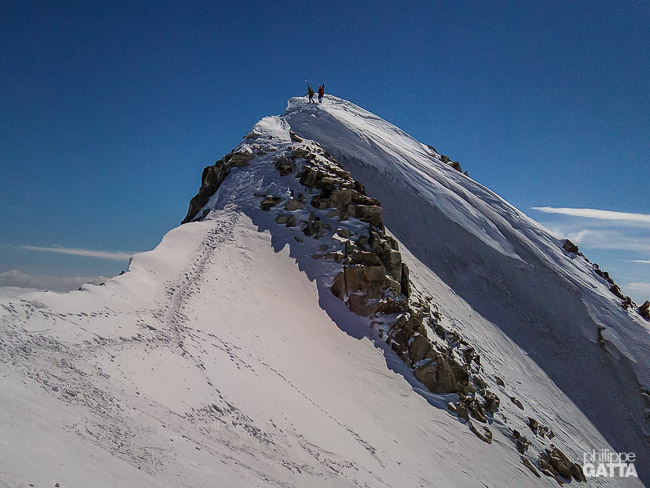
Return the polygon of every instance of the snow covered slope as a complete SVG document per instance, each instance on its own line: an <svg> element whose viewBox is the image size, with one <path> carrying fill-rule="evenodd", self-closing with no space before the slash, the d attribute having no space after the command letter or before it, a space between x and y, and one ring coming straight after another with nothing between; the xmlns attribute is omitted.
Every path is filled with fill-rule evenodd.
<svg viewBox="0 0 650 488"><path fill-rule="evenodd" d="M438 154L389 123L347 101L330 96L321 106L310 106L298 98L290 100L285 117L296 133L319 142L340 160L356 179L362 181L371 195L380 196L387 226L415 256L479 314L494 324L536 362L541 368L577 405L619 451L636 451L643 460L646 479L650 475L648 433L648 389L650 385L650 340L648 323L635 313L623 310L618 299L609 290L609 286L584 259L564 252L560 242L542 227L486 188L441 162ZM598 344L598 332L600 327L607 346L603 352ZM438 305L445 309L445 299Z"/></svg>
<svg viewBox="0 0 650 488"><path fill-rule="evenodd" d="M134 256L126 275L64 295L45 293L0 297L0 486L151 486L304 487L557 486L554 477L534 475L539 454L556 445L573 461L581 461L582 452L607 448L638 453L637 469L647 469L644 406L639 387L647 384L648 331L646 323L623 311L582 260L564 253L556 240L493 193L438 161L432 151L390 124L348 102L331 97L311 108L301 99L291 99L286 115L260 120L233 154L204 171L202 190L193 201L190 222L170 231L155 250ZM455 413L461 393L430 393L396 352L388 326L400 314L357 315L351 312L352 295L342 302L330 290L353 244L343 236L362 236L377 213L344 217L318 205L323 193L287 166L319 165L345 184L351 183L318 145L291 135L290 130L333 153L367 189L366 209L379 197L385 223L410 270L410 301L430 302L438 329L458 334L454 354L470 343L481 355L469 368L502 400L484 422ZM637 478L589 480L589 486L642 486ZM514 431L528 437L524 456L518 451ZM598 325L604 325L605 351L598 346ZM531 427L529 416L554 433ZM355 256L372 261L371 252L359 251ZM427 326L431 340L446 344Z"/></svg>

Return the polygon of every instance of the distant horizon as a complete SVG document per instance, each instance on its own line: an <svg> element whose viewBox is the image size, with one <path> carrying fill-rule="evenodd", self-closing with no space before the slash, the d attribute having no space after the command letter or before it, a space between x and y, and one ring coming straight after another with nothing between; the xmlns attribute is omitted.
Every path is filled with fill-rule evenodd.
<svg viewBox="0 0 650 488"><path fill-rule="evenodd" d="M647 54L647 26L650 22L650 4L630 1L614 4L598 1L527 3L512 1L489 5L406 2L400 5L379 0L372 7L333 1L327 8L286 1L282 7L264 2L207 4L160 2L154 7L94 3L55 5L9 1L0 12L6 86L0 95L0 151L4 176L0 180L0 286L35 283L55 285L114 276L128 266L128 255L153 249L167 232L180 223L199 184L201 170L231 150L259 118L283 113L288 98L306 93L305 79L370 111L460 163L468 174L561 238L571 238L592 262L596 262L639 304L650 298L650 210L647 199L650 114L650 60Z"/></svg>

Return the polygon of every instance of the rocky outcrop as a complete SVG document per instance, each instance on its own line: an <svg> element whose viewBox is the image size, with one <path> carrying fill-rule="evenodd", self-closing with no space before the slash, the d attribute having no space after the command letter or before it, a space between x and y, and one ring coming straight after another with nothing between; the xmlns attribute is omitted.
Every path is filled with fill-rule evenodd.
<svg viewBox="0 0 650 488"><path fill-rule="evenodd" d="M218 189L227 175L230 173L231 169L223 160L218 160L215 165L204 168L201 180L201 186L198 193L190 200L188 211L182 223L186 223L194 219L202 208L207 204L210 198Z"/></svg>
<svg viewBox="0 0 650 488"><path fill-rule="evenodd" d="M647 320L650 321L650 301L646 300L637 310L640 315Z"/></svg>
<svg viewBox="0 0 650 488"><path fill-rule="evenodd" d="M257 157L254 151L249 145L243 145L237 150L229 153L213 165L204 168L201 179L201 186L198 193L190 200L188 211L181 224L189 222L197 218L203 218L207 215L198 215L208 202L211 196L216 193L220 186L233 168L247 166L249 161Z"/></svg>
<svg viewBox="0 0 650 488"><path fill-rule="evenodd" d="M567 253L576 254L576 256L579 252L578 246L568 239L566 239L563 243L562 247Z"/></svg>
<svg viewBox="0 0 650 488"><path fill-rule="evenodd" d="M286 190L274 182L256 195L261 211L270 213L274 223L289 228L296 242L303 243L308 239L319 241L313 246L312 258L328 261L328 269L333 270L330 291L354 313L367 319L378 335L412 371L415 378L431 393L454 395L447 408L482 441L491 444L494 435L489 427L502 406L500 397L491 390L486 380L479 352L456 331L445 328L441 323L441 315L430 297L423 297L410 280L408 267L403 261L398 242L385 231L381 201L368 195L363 185L357 181L328 153L319 144L292 133L284 147L264 150L265 145L255 145L255 134L249 134L242 146L204 170L200 191L192 200L184 222L206 217L206 211L200 212L233 168L246 168L256 156L275 151L275 156L267 158L282 178L291 178ZM554 475L566 472L565 465L572 467L551 446L537 462L540 471ZM523 456L532 443L515 429L512 437L524 463L533 474L540 475L532 462ZM552 439L552 431L531 417L526 417L528 426L535 436L535 442ZM505 382L499 377L494 377L495 388L505 389ZM513 396L509 396L512 403L523 412L524 404ZM460 170L460 165L441 155L442 160ZM574 248L565 243L567 252L579 252Z"/></svg>
<svg viewBox="0 0 650 488"><path fill-rule="evenodd" d="M415 369L415 375L432 393L467 393L469 386L469 374L466 368L449 355L435 352L430 348L424 359L431 359L427 364Z"/></svg>
<svg viewBox="0 0 650 488"><path fill-rule="evenodd" d="M522 455L520 459L521 459L522 464L528 468L537 478L541 478L540 474L530 461L526 457Z"/></svg>
<svg viewBox="0 0 650 488"><path fill-rule="evenodd" d="M595 273L606 281L609 287L609 291L622 301L620 303L625 310L635 310L644 318L650 322L650 311L647 309L650 308L650 302L646 301L641 307L637 307L633 300L622 292L621 288L617 285L611 277L608 272L602 270L597 263L591 263L584 254L580 252L578 246L568 239L563 241L562 247L567 253L582 257L585 261L591 265Z"/></svg>
<svg viewBox="0 0 650 488"><path fill-rule="evenodd" d="M552 445L551 449L547 449L541 454L538 462L542 472L546 475L553 477L562 485L562 478L567 481L571 481L572 478L578 481L586 481L582 468L579 464L570 461L566 455L557 447Z"/></svg>
<svg viewBox="0 0 650 488"><path fill-rule="evenodd" d="M283 211L276 218L276 223L288 225L290 215L301 215L300 227L305 236L320 239L329 235L338 242L340 249L333 251L326 245L313 258L332 260L341 265L341 269L333 278L330 288L332 294L345 303L352 312L383 324L378 333L413 371L416 378L432 393L456 393L461 395L458 405L461 417L466 410L468 417L484 423L499 409L500 403L498 396L487 389L487 384L479 377L480 355L456 333L450 333L438 324L439 314L427 301L413 299L408 266L403 262L397 241L385 232L380 201L367 195L362 184L354 180L342 166L316 143L299 141L293 137L294 142L273 158L274 166L281 176L295 175L309 197L287 199ZM341 222L360 222L366 226L361 228L356 224L341 226L334 231L326 221L334 218ZM262 203L264 208L279 207L279 201L266 198ZM428 337L427 326L436 330L437 337L434 341ZM483 437L486 431L478 431Z"/></svg>
<svg viewBox="0 0 650 488"><path fill-rule="evenodd" d="M268 210L278 204L282 199L281 197L275 196L269 195L271 196L266 196L262 202L261 202L260 206L262 210Z"/></svg>
<svg viewBox="0 0 650 488"><path fill-rule="evenodd" d="M475 435L486 443L491 444L492 442L493 435L489 427L485 426L481 426L479 430L476 426L472 424L470 427L470 429Z"/></svg>
<svg viewBox="0 0 650 488"><path fill-rule="evenodd" d="M528 449L530 445L530 441L526 437L516 430L512 431L512 436L515 441L517 449L519 453L524 454Z"/></svg>
<svg viewBox="0 0 650 488"><path fill-rule="evenodd" d="M434 146L426 144L426 147L432 151L428 154L434 158L437 159L441 162L446 164L466 176L470 176L469 175L466 170L464 173L461 166L458 161L453 161L447 156L443 154L438 153Z"/></svg>

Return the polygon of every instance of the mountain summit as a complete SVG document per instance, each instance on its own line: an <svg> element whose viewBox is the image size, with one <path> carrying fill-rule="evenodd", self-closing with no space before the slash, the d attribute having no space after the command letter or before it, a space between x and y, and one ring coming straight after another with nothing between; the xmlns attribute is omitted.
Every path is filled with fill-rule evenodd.
<svg viewBox="0 0 650 488"><path fill-rule="evenodd" d="M650 328L642 316L611 291L612 284L582 255L461 171L459 166L391 124L345 100L329 96L320 104L308 104L305 98L290 98L285 115L262 118L231 153L204 169L198 194L191 201L183 225L169 232L155 250L134 256L128 272L99 286L88 285L66 295L39 292L0 300L0 394L1 481L10 486L215 486L358 486L381 487L478 486L548 486L586 481L582 456L593 451L634 452L639 478L589 478L589 486L640 486L649 479Z"/></svg>

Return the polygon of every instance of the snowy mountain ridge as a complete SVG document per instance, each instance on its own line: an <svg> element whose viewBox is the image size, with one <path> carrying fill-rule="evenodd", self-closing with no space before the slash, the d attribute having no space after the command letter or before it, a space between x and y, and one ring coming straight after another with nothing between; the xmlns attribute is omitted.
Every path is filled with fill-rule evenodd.
<svg viewBox="0 0 650 488"><path fill-rule="evenodd" d="M291 99L284 116L262 118L234 151L203 171L201 191L191 202L185 225L171 231L154 251L135 256L126 275L61 296L43 292L0 300L0 360L3 364L0 428L4 440L0 479L9 486L92 484L96 486L209 486L216 479L225 486L437 486L554 486L557 482L578 482L582 453L601 448L637 452L637 471L643 476L648 467L646 402L648 326L640 317L624 310L585 261L562 250L561 242L490 191L440 161L438 155L392 125L349 102L329 96L322 105L309 106L304 99ZM589 486L640 486L637 478L594 478Z"/></svg>
<svg viewBox="0 0 650 488"><path fill-rule="evenodd" d="M495 323L530 354L565 392L580 389L584 393L568 395L593 419L608 415L593 411L601 408L593 398L601 388L603 355L596 347L600 330L607 345L607 353L617 361L616 371L608 371L612 385L627 384L629 389L612 396L609 406L622 403L621 397L632 403L618 413L636 411L630 429L639 429L645 440L648 433L648 391L650 364L647 360L649 324L633 311L621 308L621 299L610 292L610 283L597 274L589 262L565 251L558 239L488 189L448 167L424 145L385 121L376 124L373 130L368 127L377 117L347 101L333 98L323 111L301 103L300 99L290 99L285 117L295 132L323 143L366 187L370 194L381 195L388 227L402 243L479 312ZM587 359L587 348L571 352L566 344L584 342L590 345L592 355ZM433 232L414 232L412 223L420 221L420 227L432 226ZM620 425L616 425L612 437L625 438ZM647 454L648 445L646 441L632 443ZM497 251L501 255L489 255L482 243ZM551 330L561 341L545 340ZM529 334L536 334L542 337L529 344ZM576 372L573 378L562 377L568 369ZM403 208L409 208L409 219L403 219ZM554 315L549 303L561 312L560 316ZM444 235L446 239L435 239L436 235Z"/></svg>

